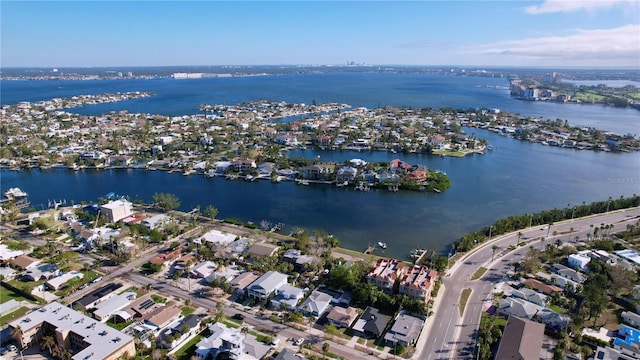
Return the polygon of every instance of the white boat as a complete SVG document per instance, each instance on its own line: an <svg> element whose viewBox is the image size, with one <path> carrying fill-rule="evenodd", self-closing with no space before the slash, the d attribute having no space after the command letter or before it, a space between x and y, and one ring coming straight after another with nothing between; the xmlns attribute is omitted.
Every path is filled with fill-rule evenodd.
<svg viewBox="0 0 640 360"><path fill-rule="evenodd" d="M27 198L28 194L20 189L20 188L15 187L7 190L4 194L5 198L13 200L14 199Z"/></svg>
<svg viewBox="0 0 640 360"><path fill-rule="evenodd" d="M387 244L383 242L379 242L377 243L380 248L385 249L387 248Z"/></svg>

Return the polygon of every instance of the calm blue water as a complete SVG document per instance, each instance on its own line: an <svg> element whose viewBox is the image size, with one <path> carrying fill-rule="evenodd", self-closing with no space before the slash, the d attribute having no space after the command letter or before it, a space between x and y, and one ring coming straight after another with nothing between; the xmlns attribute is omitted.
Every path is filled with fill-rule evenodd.
<svg viewBox="0 0 640 360"><path fill-rule="evenodd" d="M389 243L388 256L405 257L413 247L426 247L443 251L463 234L489 224L501 217L616 197L640 193L640 153L617 154L563 149L515 141L484 130L466 129L486 139L495 147L494 151L461 159L410 155L400 155L406 161L445 171L451 179L453 187L441 194L378 191L362 192L326 186L298 186L292 183L245 182L137 170L72 172L64 169L43 171L0 172L1 190L17 186L28 192L35 207L47 206L48 199L93 200L111 191L147 201L157 192L172 192L180 197L183 209L212 204L220 209L219 218L233 218L258 223L262 220L315 229L323 229L337 236L345 246L359 250L380 240ZM523 102L510 99L505 88L507 80L406 74L316 74L225 79L128 81L42 82L2 82L2 102L31 101L80 94L138 90L155 92L158 97L86 108L91 113L124 109L139 112L181 114L194 113L200 103L236 103L247 100L265 99L307 102L340 101L356 106L374 107L380 105L435 107L495 107L534 116L521 110L558 112L549 118L581 118L637 133L640 115L638 111L580 105L563 105ZM308 150L293 152L292 156L316 157L341 162L354 157L370 161L387 161L399 156L381 152L316 152Z"/></svg>
<svg viewBox="0 0 640 360"><path fill-rule="evenodd" d="M343 102L354 106L377 107L386 105L416 107L449 107L465 109L482 108L495 108L527 116L553 119L560 118L576 125L589 126L622 134L627 133L640 134L640 111L632 109L615 109L603 106L533 102L514 100L509 96L507 79L418 74L360 73L324 73L320 74L279 75L236 78L211 78L182 80L166 79L144 80L46 81L4 81L0 83L1 103L8 104L24 101L36 101L82 94L96 94L108 92L147 91L155 93L155 97L108 104L102 104L73 110L83 114L99 114L126 109L137 112L171 115L197 114L200 103L231 104L260 99L310 103L314 100L318 102Z"/></svg>

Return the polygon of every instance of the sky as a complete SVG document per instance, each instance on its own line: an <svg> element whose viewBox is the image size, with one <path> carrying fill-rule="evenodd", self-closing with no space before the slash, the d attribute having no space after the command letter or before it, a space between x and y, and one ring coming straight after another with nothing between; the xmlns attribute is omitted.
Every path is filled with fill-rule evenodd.
<svg viewBox="0 0 640 360"><path fill-rule="evenodd" d="M612 67L640 68L640 1L617 0L469 1L233 1L26 1L1 0L0 5L0 67L93 67L213 65L340 65L350 61L372 65L390 65Z"/></svg>

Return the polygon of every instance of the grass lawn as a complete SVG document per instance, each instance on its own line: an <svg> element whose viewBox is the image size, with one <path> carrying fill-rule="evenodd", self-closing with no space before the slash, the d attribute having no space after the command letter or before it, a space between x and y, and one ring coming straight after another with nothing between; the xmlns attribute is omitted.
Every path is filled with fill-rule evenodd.
<svg viewBox="0 0 640 360"><path fill-rule="evenodd" d="M136 320L132 320L125 322L124 321L118 322L114 322L110 320L106 324L111 327L115 329L120 331L122 330L134 322Z"/></svg>
<svg viewBox="0 0 640 360"><path fill-rule="evenodd" d="M25 292L26 293L31 294L33 289L38 286L44 283L45 281L46 280L32 281L27 281L25 282L17 280L12 280L8 283L12 286Z"/></svg>
<svg viewBox="0 0 640 360"><path fill-rule="evenodd" d="M167 299L159 295L155 294L151 294L150 297L154 302L159 303L166 303Z"/></svg>
<svg viewBox="0 0 640 360"><path fill-rule="evenodd" d="M191 307L185 306L181 308L181 312L184 317L185 317L193 313L194 311L195 310Z"/></svg>
<svg viewBox="0 0 640 360"><path fill-rule="evenodd" d="M365 254L362 252L360 252L348 249L340 248L333 248L332 251L336 253L343 254L356 258L360 258L369 261L374 262L381 258L381 257L376 255L370 254ZM336 257L340 257L338 256L333 256Z"/></svg>
<svg viewBox="0 0 640 360"><path fill-rule="evenodd" d="M29 307L24 306L19 308L15 311L4 316L0 317L0 326L3 326L17 318L18 318L30 311Z"/></svg>
<svg viewBox="0 0 640 360"><path fill-rule="evenodd" d="M431 153L434 155L440 155L458 157L463 157L469 153L466 152L449 150L436 150Z"/></svg>
<svg viewBox="0 0 640 360"><path fill-rule="evenodd" d="M567 310L559 306L555 305L547 305L546 307L551 310L560 314L566 314L567 312Z"/></svg>
<svg viewBox="0 0 640 360"><path fill-rule="evenodd" d="M462 316L464 312L465 307L468 300L472 291L471 289L467 288L463 290L460 298L459 307L460 316Z"/></svg>
<svg viewBox="0 0 640 360"><path fill-rule="evenodd" d="M195 336L195 337L185 344L178 350L174 353L175 357L179 360L190 360L192 355L194 355L196 350L196 344L205 337L201 333Z"/></svg>
<svg viewBox="0 0 640 360"><path fill-rule="evenodd" d="M486 273L487 269L483 267L479 267L473 275L470 280L476 280L480 278Z"/></svg>
<svg viewBox="0 0 640 360"><path fill-rule="evenodd" d="M29 301L29 300L17 293L16 293L9 289L2 286L0 286L0 304L8 301L12 299L19 301L24 300Z"/></svg>

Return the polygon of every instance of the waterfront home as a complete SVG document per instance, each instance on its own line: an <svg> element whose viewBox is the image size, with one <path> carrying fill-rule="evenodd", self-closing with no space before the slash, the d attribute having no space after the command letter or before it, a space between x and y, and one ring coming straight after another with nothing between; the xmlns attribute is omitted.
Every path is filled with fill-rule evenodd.
<svg viewBox="0 0 640 360"><path fill-rule="evenodd" d="M306 316L320 317L328 308L332 299L331 296L323 292L321 292L316 289L298 306L298 311L302 312Z"/></svg>
<svg viewBox="0 0 640 360"><path fill-rule="evenodd" d="M412 170L413 169L413 165L407 163L399 159L394 159L390 162L389 169L392 173L406 173Z"/></svg>
<svg viewBox="0 0 640 360"><path fill-rule="evenodd" d="M250 171L251 169L255 169L257 167L256 164L255 160L247 158L240 158L233 161L232 164L234 172L242 173L246 173Z"/></svg>
<svg viewBox="0 0 640 360"><path fill-rule="evenodd" d="M425 266L413 265L408 268L402 277L399 284L399 293L407 295L409 298L427 302L430 298L431 292L436 281L438 273L434 270L432 270Z"/></svg>
<svg viewBox="0 0 640 360"><path fill-rule="evenodd" d="M26 348L41 343L43 337L42 333L45 327L48 332L52 333L58 345L65 349L76 349L72 359L93 359L114 360L126 357L132 357L136 354L134 338L86 316L80 312L76 311L57 302L52 302L9 323L13 340L21 348Z"/></svg>
<svg viewBox="0 0 640 360"><path fill-rule="evenodd" d="M513 359L530 360L537 360L541 358L542 345L544 334L544 325L522 318L515 316L509 316L508 320L498 347L495 360L509 360Z"/></svg>
<svg viewBox="0 0 640 360"><path fill-rule="evenodd" d="M213 245L218 244L224 246L226 246L232 243L236 240L237 236L233 234L219 231L220 230L211 230L201 236L193 240L194 243L199 244L206 242Z"/></svg>
<svg viewBox="0 0 640 360"><path fill-rule="evenodd" d="M43 284L46 288L51 290L56 291L60 289L65 286L70 281L83 278L85 275L77 271L71 271L58 275L48 280Z"/></svg>
<svg viewBox="0 0 640 360"><path fill-rule="evenodd" d="M396 318L394 323L389 331L384 336L387 346L393 347L399 344L404 346L415 345L420 335L425 322L424 319L409 315L402 310Z"/></svg>
<svg viewBox="0 0 640 360"><path fill-rule="evenodd" d="M121 200L112 201L108 203L101 206L100 209L101 212L106 218L109 223L117 222L133 214L132 209L133 204L125 199L119 199Z"/></svg>
<svg viewBox="0 0 640 360"><path fill-rule="evenodd" d="M403 277L406 271L404 263L394 259L388 258L390 259L379 259L367 276L367 280L379 288L384 292L388 294L393 294L399 279Z"/></svg>
<svg viewBox="0 0 640 360"><path fill-rule="evenodd" d="M368 338L378 338L383 332L391 318L390 316L380 314L378 309L371 307L367 307L361 316L355 323L352 328L356 336Z"/></svg>
<svg viewBox="0 0 640 360"><path fill-rule="evenodd" d="M73 303L73 307L83 311L87 311L94 308L99 303L105 301L110 298L116 295L116 291L122 287L123 285L119 283L109 283L86 295L81 298Z"/></svg>
<svg viewBox="0 0 640 360"><path fill-rule="evenodd" d="M287 284L288 276L285 274L274 271L269 271L260 277L252 283L247 289L247 295L252 298L259 300L265 300L273 293L274 293L283 286Z"/></svg>
<svg viewBox="0 0 640 360"><path fill-rule="evenodd" d="M328 322L339 328L349 328L353 323L358 316L357 309L352 307L333 306L326 316Z"/></svg>
<svg viewBox="0 0 640 360"><path fill-rule="evenodd" d="M252 334L244 333L239 329L231 328L219 322L208 325L210 335L196 344L195 356L200 359L218 359L222 358L231 359L239 359L256 360L263 359L269 351L270 347L258 341L256 337Z"/></svg>
<svg viewBox="0 0 640 360"><path fill-rule="evenodd" d="M146 218L142 221L142 225L151 230L157 229L162 226L170 220L169 216L165 214L157 214L151 217L147 218Z"/></svg>
<svg viewBox="0 0 640 360"><path fill-rule="evenodd" d="M309 255L303 255L301 251L297 249L289 249L284 252L283 256L283 260L293 264L296 268L300 270L304 270L305 265L309 264L310 265L318 262L319 260L313 256Z"/></svg>
<svg viewBox="0 0 640 360"><path fill-rule="evenodd" d="M272 257L276 254L279 249L279 247L275 245L263 242L256 243L248 249L247 254L249 257L258 258L268 257Z"/></svg>
<svg viewBox="0 0 640 360"><path fill-rule="evenodd" d="M359 171L355 168L350 166L345 166L340 168L339 168L336 173L336 181L338 184L346 182L352 182L356 177Z"/></svg>

